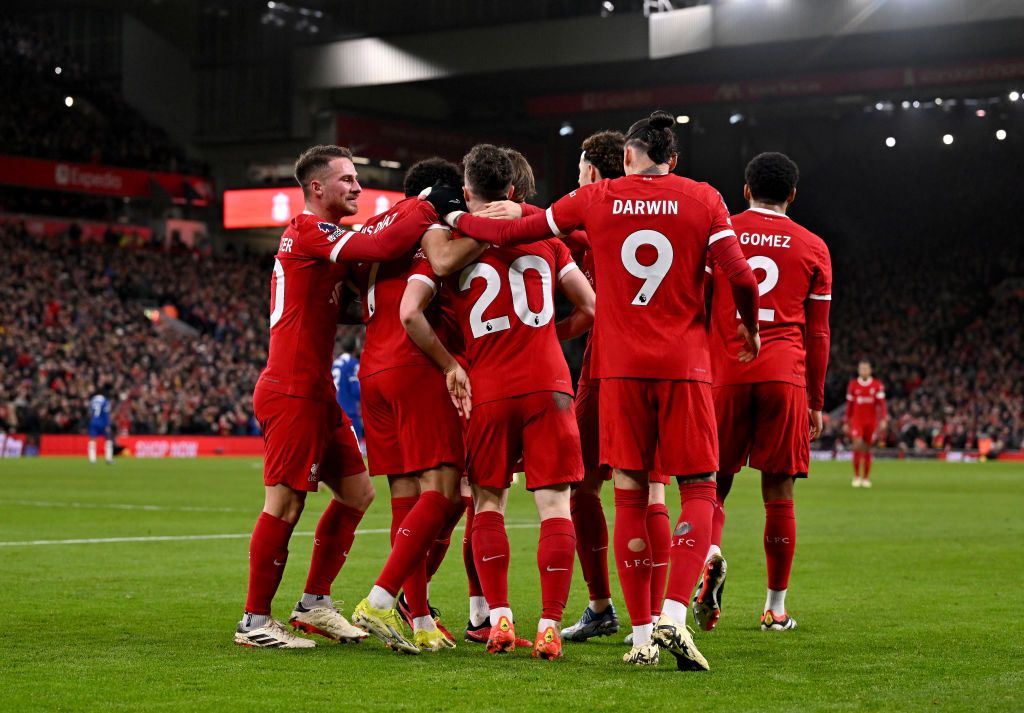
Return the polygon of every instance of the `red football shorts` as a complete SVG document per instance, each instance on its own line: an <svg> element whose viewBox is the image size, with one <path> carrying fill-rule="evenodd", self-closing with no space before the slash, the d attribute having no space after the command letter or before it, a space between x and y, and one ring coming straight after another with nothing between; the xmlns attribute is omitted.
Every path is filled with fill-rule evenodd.
<svg viewBox="0 0 1024 713"><path fill-rule="evenodd" d="M693 475L718 471L718 439L710 384L695 381L610 378L601 380L600 401L600 463L618 469L654 471L660 476L656 482L667 482L668 476Z"/></svg>
<svg viewBox="0 0 1024 713"><path fill-rule="evenodd" d="M604 480L611 480L611 469L600 465L599 386L600 382L595 380L588 380L579 382L575 402L576 417L580 435L582 456L584 469L588 472L599 471Z"/></svg>
<svg viewBox="0 0 1024 713"><path fill-rule="evenodd" d="M525 460L526 486L528 490L582 481L583 471L579 433L572 397L559 392L543 391L478 404L472 411L467 438L469 481L478 486L502 489L509 487L516 463L521 456Z"/></svg>
<svg viewBox="0 0 1024 713"><path fill-rule="evenodd" d="M360 379L362 408L370 473L377 475L396 475L419 472L449 463L461 472L464 468L465 457L462 430L458 413L451 401L442 372L436 368L424 365L393 368Z"/></svg>
<svg viewBox="0 0 1024 713"><path fill-rule="evenodd" d="M255 415L263 432L264 446L264 481L267 486L282 484L299 491L317 491L321 478L338 476L345 477L361 473L366 470L352 423L335 400L329 402L291 396L256 387L253 402Z"/></svg>
<svg viewBox="0 0 1024 713"><path fill-rule="evenodd" d="M877 439L876 437L877 421L866 421L858 420L850 422L849 429L850 436L855 440L859 439L873 445Z"/></svg>
<svg viewBox="0 0 1024 713"><path fill-rule="evenodd" d="M720 447L721 473L734 474L749 462L750 467L768 473L806 477L809 464L809 427L806 388L782 382L762 382L757 383L719 386L713 389Z"/></svg>

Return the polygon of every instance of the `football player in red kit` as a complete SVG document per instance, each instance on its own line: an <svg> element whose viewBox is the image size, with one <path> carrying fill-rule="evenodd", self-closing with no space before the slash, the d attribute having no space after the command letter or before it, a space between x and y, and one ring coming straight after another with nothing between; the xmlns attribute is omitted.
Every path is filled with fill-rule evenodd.
<svg viewBox="0 0 1024 713"><path fill-rule="evenodd" d="M677 146L672 115L659 111L633 125L625 136L624 177L584 186L557 201L545 213L511 221L496 221L453 210L444 191L427 196L444 219L463 233L501 246L585 228L601 282L593 334L593 377L600 379L600 461L613 468L616 502L615 551L620 580L633 626L633 649L624 656L626 663L657 665L659 644L675 656L679 670L707 670L708 662L697 649L685 625L686 610L710 543L719 447L711 391L711 368L705 324L703 278L708 252L731 280L744 338L743 360L755 359L759 348L756 282L735 238L723 200L714 188L671 174ZM651 470L671 475L678 479L682 512L672 536L667 596L656 626L651 623L650 586L653 556L647 529L648 485Z"/></svg>
<svg viewBox="0 0 1024 713"><path fill-rule="evenodd" d="M367 633L346 621L330 600L331 585L348 556L356 528L374 495L352 426L335 399L331 368L341 290L348 273L347 264L359 261L381 261L397 258L412 248L423 234L419 227L395 225L372 234L347 231L337 223L357 212L360 189L350 150L337 146L314 146L301 154L294 173L305 194L306 208L284 231L275 259L270 288L270 343L268 361L254 390L254 410L265 440L265 503L252 534L249 553L249 586L244 615L235 632L235 643L247 646L275 648L310 648L315 642L293 635L271 617L271 603L279 585L287 559L289 539L303 509L307 492L316 491L321 482L330 488L332 498L316 526L310 571L302 597L290 617L293 627L334 640L358 640Z"/></svg>
<svg viewBox="0 0 1024 713"><path fill-rule="evenodd" d="M794 629L796 624L784 606L795 547L794 480L808 475L810 441L821 433L824 383L830 342L828 319L831 296L832 273L830 256L824 241L786 216L787 207L795 200L798 169L794 162L781 153L762 153L750 161L745 170L744 196L751 208L731 219L743 252L759 280L761 352L756 362L743 363L733 356L743 343L736 335L737 313L725 274L717 267L713 272L711 340L714 375L714 398L720 448L720 466L711 545L691 611L699 628L713 630L719 618L727 564L721 554L721 534L725 519L724 504L737 472L745 465L761 471L761 488L765 509L764 549L767 563L768 593L761 621L762 630Z"/></svg>
<svg viewBox="0 0 1024 713"><path fill-rule="evenodd" d="M865 359L858 363L858 376L849 382L846 396L845 429L853 441L853 459L854 477L852 483L853 487L871 488L870 474L872 462L871 450L877 438L879 432L886 428L887 413L884 388L880 380L872 376L872 367L869 361Z"/></svg>
<svg viewBox="0 0 1024 713"><path fill-rule="evenodd" d="M353 620L396 650L411 652L396 611L396 596L401 588L404 593L403 608L413 632L412 644L420 650L436 651L456 645L444 627L438 627L427 597L428 565L436 570L452 531L464 511L458 485L464 468L464 448L458 414L449 399L444 376L408 337L400 318L400 306L416 251L415 246L398 260L362 265L360 281L366 336L360 372L369 472L389 477L392 511L392 551L369 595L354 608ZM416 197L421 190L438 182L460 186L461 176L457 166L437 158L416 163L406 174L404 187L407 198L366 223L362 230L370 234L399 223L419 223L421 232L448 226L436 226L433 208Z"/></svg>
<svg viewBox="0 0 1024 713"><path fill-rule="evenodd" d="M562 656L560 622L570 587L576 540L570 512L569 485L582 480L582 463L569 374L558 340L580 335L592 325L595 294L561 241L548 240L518 248L490 249L445 282L461 328L469 367L469 380L448 384L468 417L467 447L469 476L473 487L476 512L472 533L476 569L490 610L491 630L486 649L493 654L512 651L516 646L514 619L508 597L509 543L503 522L512 471L520 456L525 460L527 489L533 492L541 523L537 557L543 604L532 656L551 660ZM495 146L476 145L464 159L465 179L464 196L471 210L508 196L513 168L508 156ZM576 308L565 320L554 323L554 288L556 284Z"/></svg>

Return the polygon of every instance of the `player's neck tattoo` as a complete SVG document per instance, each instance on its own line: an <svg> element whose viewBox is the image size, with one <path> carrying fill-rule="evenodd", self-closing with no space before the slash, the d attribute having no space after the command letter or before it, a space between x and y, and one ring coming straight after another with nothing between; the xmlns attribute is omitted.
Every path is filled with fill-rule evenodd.
<svg viewBox="0 0 1024 713"><path fill-rule="evenodd" d="M661 171L658 165L652 165L638 172L639 174L648 175L664 175Z"/></svg>

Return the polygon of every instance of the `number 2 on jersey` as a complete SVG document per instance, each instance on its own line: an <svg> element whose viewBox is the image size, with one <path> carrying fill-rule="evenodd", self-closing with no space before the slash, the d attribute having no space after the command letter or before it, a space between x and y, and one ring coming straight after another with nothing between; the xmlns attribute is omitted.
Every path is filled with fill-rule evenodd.
<svg viewBox="0 0 1024 713"><path fill-rule="evenodd" d="M648 305L664 279L673 262L674 253L672 245L668 238L660 232L648 229L642 229L630 234L623 243L621 249L621 261L629 275L645 280L630 304L641 306ZM642 246L650 246L654 248L657 256L652 264L644 265L637 259L637 253Z"/></svg>
<svg viewBox="0 0 1024 713"><path fill-rule="evenodd" d="M747 260L751 270L761 269L765 274L764 279L758 283L759 296L763 297L777 286L780 274L778 264L768 256L752 256ZM770 308L760 308L758 318L758 322L775 322L775 310ZM738 310L736 318L740 318Z"/></svg>
<svg viewBox="0 0 1024 713"><path fill-rule="evenodd" d="M531 327L540 328L549 323L555 314L552 290L552 275L550 267L544 259L536 255L523 255L509 266L508 280L511 292L514 311L522 323ZM459 278L459 291L468 290L475 279L484 279L486 284L484 291L470 310L469 321L474 338L479 338L487 334L508 330L511 324L507 314L484 320L483 315L501 292L501 275L495 267L486 263L477 263L464 269ZM528 303L525 281L525 272L532 269L538 273L542 283L543 303L540 312L533 312Z"/></svg>

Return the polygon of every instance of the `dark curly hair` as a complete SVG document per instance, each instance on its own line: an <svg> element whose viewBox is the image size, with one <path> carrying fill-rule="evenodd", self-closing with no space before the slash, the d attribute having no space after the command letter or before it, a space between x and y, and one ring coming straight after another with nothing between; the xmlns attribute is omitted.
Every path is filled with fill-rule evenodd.
<svg viewBox="0 0 1024 713"><path fill-rule="evenodd" d="M672 155L678 153L676 136L672 128L676 124L673 116L664 110L654 110L649 117L635 122L630 128L625 137L626 144L631 145L645 152L651 160L658 164L668 163Z"/></svg>
<svg viewBox="0 0 1024 713"><path fill-rule="evenodd" d="M624 175L623 162L623 148L625 141L625 136L619 131L600 131L586 138L582 144L583 158L600 172L601 177L605 179L614 179Z"/></svg>
<svg viewBox="0 0 1024 713"><path fill-rule="evenodd" d="M493 201L506 199L513 180L514 168L511 160L504 150L491 144L477 144L463 157L463 163L465 183L471 192L483 200Z"/></svg>
<svg viewBox="0 0 1024 713"><path fill-rule="evenodd" d="M525 156L515 149L506 147L501 149L508 155L513 167L512 185L515 189L512 198L515 202L522 203L536 195L536 185L534 175L531 167Z"/></svg>
<svg viewBox="0 0 1024 713"><path fill-rule="evenodd" d="M787 155L776 152L765 152L754 157L746 167L744 175L745 181L750 190L752 198L777 203L784 203L799 181L799 168Z"/></svg>
<svg viewBox="0 0 1024 713"><path fill-rule="evenodd" d="M410 167L405 175L403 188L406 197L416 196L426 188L438 183L455 187L462 186L462 176L459 167L448 161L438 157L433 157L421 161Z"/></svg>

